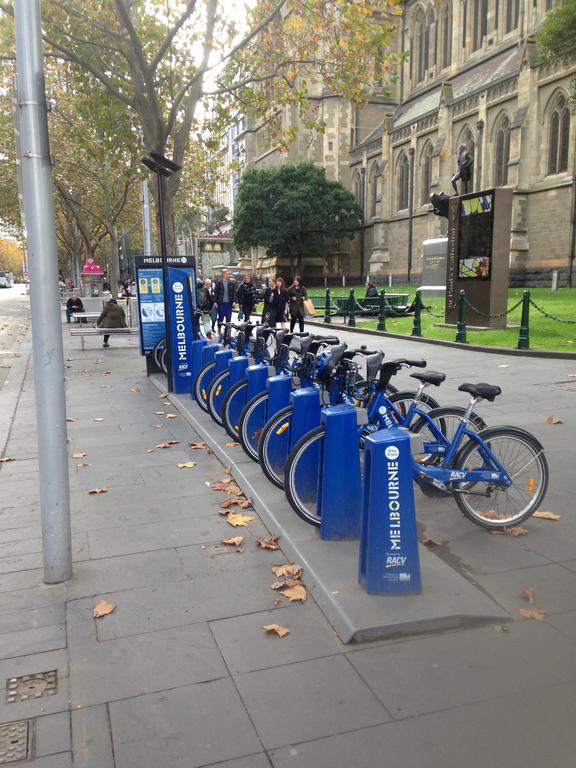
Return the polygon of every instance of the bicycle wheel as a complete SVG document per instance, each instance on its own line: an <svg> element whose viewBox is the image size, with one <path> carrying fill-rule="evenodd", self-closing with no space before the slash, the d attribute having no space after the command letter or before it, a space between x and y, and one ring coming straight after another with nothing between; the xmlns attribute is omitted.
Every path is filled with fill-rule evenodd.
<svg viewBox="0 0 576 768"><path fill-rule="evenodd" d="M165 352L165 347L166 341L164 337L155 344L152 350L152 356L154 361L156 365L159 370L163 370L161 363L162 352Z"/></svg>
<svg viewBox="0 0 576 768"><path fill-rule="evenodd" d="M505 426L486 429L480 435L496 459L504 466L512 481L511 487L500 487L495 483L453 483L454 497L462 513L476 524L488 529L500 529L517 525L531 516L545 496L549 475L548 467L541 444L529 433L518 428ZM481 448L475 441L471 440L458 452L453 468L463 470L480 469L495 470L494 464L483 455Z"/></svg>
<svg viewBox="0 0 576 768"><path fill-rule="evenodd" d="M162 371L166 375L168 375L168 361L167 348L165 347L160 350L159 355L159 365Z"/></svg>
<svg viewBox="0 0 576 768"><path fill-rule="evenodd" d="M215 362L208 362L200 370L194 382L194 390L196 401L201 408L206 412L208 411L208 407L207 403L209 386L213 378L215 366Z"/></svg>
<svg viewBox="0 0 576 768"><path fill-rule="evenodd" d="M238 427L241 413L246 404L247 381L243 380L233 385L225 395L221 412L223 425L226 431L235 441L239 441Z"/></svg>
<svg viewBox="0 0 576 768"><path fill-rule="evenodd" d="M318 508L318 500L321 480L320 475L325 436L325 427L321 425L305 435L295 444L288 457L286 463L284 477L284 485L287 498L292 508L301 519L318 528L321 523L321 514Z"/></svg>
<svg viewBox="0 0 576 768"><path fill-rule="evenodd" d="M264 391L252 398L245 406L240 416L238 430L239 439L242 446L249 457L255 462L259 462L258 449L258 445L263 428L267 420L267 410L268 392Z"/></svg>
<svg viewBox="0 0 576 768"><path fill-rule="evenodd" d="M395 406L403 418L404 418L416 394L415 392L409 391L396 391L396 393L389 395L389 399ZM429 411L440 407L438 402L433 398L425 393L422 393L417 405L424 411Z"/></svg>
<svg viewBox="0 0 576 768"><path fill-rule="evenodd" d="M226 370L215 376L209 387L207 404L209 413L212 418L218 425L222 426L223 422L221 414L224 397L227 393L230 374L230 370Z"/></svg>
<svg viewBox="0 0 576 768"><path fill-rule="evenodd" d="M258 455L261 466L268 479L279 488L284 489L284 471L287 459L291 449L291 432L293 407L289 405L274 414L265 425L260 436L258 447Z"/></svg>
<svg viewBox="0 0 576 768"><path fill-rule="evenodd" d="M466 408L459 406L446 406L429 410L427 415L447 439L451 441L466 412ZM424 452L424 443L436 443L437 439L424 418L420 417L410 428L412 434L411 443L411 449L414 456L422 456ZM468 420L468 428L478 433L485 429L487 425L479 415L473 412ZM420 463L431 464L441 464L443 460L442 455L429 455Z"/></svg>

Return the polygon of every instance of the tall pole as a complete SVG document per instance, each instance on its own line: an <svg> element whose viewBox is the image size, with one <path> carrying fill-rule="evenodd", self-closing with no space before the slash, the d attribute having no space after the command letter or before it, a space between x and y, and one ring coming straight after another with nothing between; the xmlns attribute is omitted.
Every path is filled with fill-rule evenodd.
<svg viewBox="0 0 576 768"><path fill-rule="evenodd" d="M144 253L146 255L152 255L151 223L150 220L150 214L149 191L148 182L146 179L142 181L142 195L141 199L142 205L142 221L143 231Z"/></svg>
<svg viewBox="0 0 576 768"><path fill-rule="evenodd" d="M58 288L58 272L44 74L39 0L16 0L14 8L18 97L24 210L26 221L31 294L31 308L39 471L39 481L43 547L44 581L51 584L69 580L72 575L69 481L68 471L64 369L61 316Z"/></svg>

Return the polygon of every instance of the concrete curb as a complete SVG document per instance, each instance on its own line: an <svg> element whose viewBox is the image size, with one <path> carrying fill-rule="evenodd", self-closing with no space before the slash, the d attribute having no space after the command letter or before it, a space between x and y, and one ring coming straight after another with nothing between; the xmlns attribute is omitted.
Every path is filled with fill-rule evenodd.
<svg viewBox="0 0 576 768"><path fill-rule="evenodd" d="M306 584L321 609L344 643L434 632L466 626L510 619L509 615L492 600L427 548L420 546L423 595L410 597L384 597L367 595L357 582L358 541L322 542L316 530L299 519L292 511L282 491L272 486L256 464L239 447L226 448L223 443L230 440L224 431L218 432L213 420L185 396L170 395L170 399L182 415L225 465L230 465L235 479L252 499L254 507L269 529L282 537L281 546L287 557L304 566ZM150 378L159 391L165 391L165 380L156 374Z"/></svg>
<svg viewBox="0 0 576 768"><path fill-rule="evenodd" d="M345 332L364 334L379 337L388 337L410 342L423 343L440 346L449 347L491 354L518 356L533 358L563 359L576 360L576 353L544 350L520 350L512 348L489 347L421 337L415 337L389 332L385 332L357 327L351 327L341 324L327 324L307 318L305 324L327 330L340 329Z"/></svg>

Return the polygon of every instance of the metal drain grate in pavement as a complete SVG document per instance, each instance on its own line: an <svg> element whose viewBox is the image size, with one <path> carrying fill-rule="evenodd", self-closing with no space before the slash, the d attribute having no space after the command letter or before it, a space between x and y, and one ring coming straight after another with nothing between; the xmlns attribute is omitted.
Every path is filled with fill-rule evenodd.
<svg viewBox="0 0 576 768"><path fill-rule="evenodd" d="M29 760L31 756L33 721L29 720L26 720L0 725L0 765L7 765Z"/></svg>
<svg viewBox="0 0 576 768"><path fill-rule="evenodd" d="M6 703L17 703L56 694L57 690L57 670L50 671L10 678L6 682Z"/></svg>

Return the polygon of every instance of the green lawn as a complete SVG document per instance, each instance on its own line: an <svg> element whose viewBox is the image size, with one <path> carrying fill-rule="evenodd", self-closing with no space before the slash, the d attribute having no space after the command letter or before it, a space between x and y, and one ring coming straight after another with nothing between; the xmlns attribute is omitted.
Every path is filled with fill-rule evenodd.
<svg viewBox="0 0 576 768"><path fill-rule="evenodd" d="M576 289L561 289L555 292L545 288L535 288L530 290L532 300L548 313L558 318L573 322L563 323L545 317L532 306L530 308L530 348L546 350L576 350ZM521 313L521 305L508 315L509 328L496 330L478 331L467 328L467 340L472 344L515 348L517 346ZM455 341L456 329L441 327L444 319L431 316L427 311L422 313L422 337ZM413 317L386 319L386 329L391 332L410 335L413 324ZM444 300L424 297L424 302L435 315L444 315ZM355 289L355 296L364 297L364 286L348 286L344 288L331 288L331 295L336 296L348 295L351 287ZM508 306L514 306L522 296L523 288L509 289ZM357 327L376 329L377 319L357 317ZM412 300L416 288L407 286L394 286L385 290L394 293L408 293ZM325 296L324 289L310 289L309 293L315 297ZM318 307L319 300L315 302Z"/></svg>

